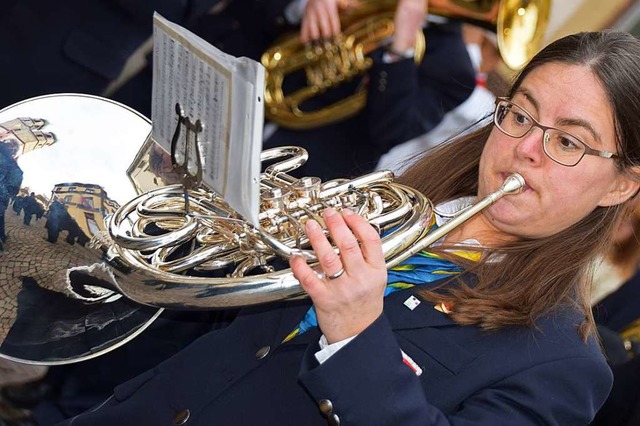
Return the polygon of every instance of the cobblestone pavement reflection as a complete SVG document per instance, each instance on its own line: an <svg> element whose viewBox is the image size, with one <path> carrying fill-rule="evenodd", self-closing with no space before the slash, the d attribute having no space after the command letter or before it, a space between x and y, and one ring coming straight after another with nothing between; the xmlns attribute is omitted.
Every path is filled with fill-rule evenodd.
<svg viewBox="0 0 640 426"><path fill-rule="evenodd" d="M68 231L62 231L56 243L51 243L46 240L47 233L45 228L46 218L31 221L29 226L23 224L21 215L16 215L10 207L6 212L5 220L8 239L4 245L4 251L0 251L0 342L5 338L17 315L17 296L21 288L23 277L31 277L40 285L50 290L59 291L64 291L66 281L67 269L71 267L86 264L96 260L96 255L94 250L86 248L78 244L70 244L65 241Z"/></svg>

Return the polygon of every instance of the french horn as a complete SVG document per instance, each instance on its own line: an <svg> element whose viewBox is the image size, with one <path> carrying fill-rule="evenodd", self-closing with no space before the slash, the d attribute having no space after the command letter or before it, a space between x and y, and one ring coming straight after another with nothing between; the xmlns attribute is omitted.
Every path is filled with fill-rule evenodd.
<svg viewBox="0 0 640 426"><path fill-rule="evenodd" d="M165 308L179 310L201 310L222 309L306 297L287 264L292 255L304 256L311 265L317 261L304 232L304 223L312 217L321 223L324 208L351 209L364 217L382 233L383 249L388 268L396 265L443 236L450 230L506 194L517 193L525 186L521 176L510 177L503 187L434 232L426 233L433 218L431 202L421 193L393 181L392 172L377 172L350 180L340 179L324 182L314 177L294 178L288 172L302 165L308 156L300 147L282 147L263 151L261 159L270 164L260 176L261 202L258 225L250 225L217 194L202 185L184 187L175 172L175 159L151 140L149 120L127 107L110 100L88 95L62 94L29 99L0 111L1 143L11 145L23 174L21 189L4 215L8 238L0 255L0 356L25 363L54 365L92 358L127 342L143 331ZM41 219L21 200L32 194L43 213Z"/></svg>
<svg viewBox="0 0 640 426"><path fill-rule="evenodd" d="M297 32L287 35L266 50L260 59L266 69L265 114L270 120L282 127L294 129L308 129L341 121L356 114L365 107L366 99L366 87L360 83L354 93L319 109L312 109L304 103L349 81L359 79L372 65L372 59L368 55L374 50L388 43L394 32L393 18L398 0L360 0L357 7L343 11L340 17L342 33L336 40L310 45L302 45ZM547 27L551 0L429 0L429 14L460 20L489 29L496 33L498 49L505 64L515 70L522 68L539 49ZM414 60L419 63L422 59L426 46L423 34L421 30L417 35ZM304 74L305 86L291 88L288 83L292 76Z"/></svg>

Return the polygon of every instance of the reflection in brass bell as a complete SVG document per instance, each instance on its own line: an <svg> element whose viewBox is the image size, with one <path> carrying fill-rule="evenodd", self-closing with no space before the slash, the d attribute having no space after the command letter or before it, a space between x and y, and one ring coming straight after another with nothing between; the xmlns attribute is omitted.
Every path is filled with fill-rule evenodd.
<svg viewBox="0 0 640 426"><path fill-rule="evenodd" d="M50 95L23 101L0 111L0 143L11 145L22 175L19 191L5 213L6 241L0 254L0 356L29 363L60 364L91 358L126 342L146 328L162 310L141 305L122 297L114 288L114 281L127 274L109 267L111 240L106 229L109 218L121 203L164 182L151 168L161 169L163 162L148 138L151 128L149 120L125 106L105 99L83 95Z"/></svg>

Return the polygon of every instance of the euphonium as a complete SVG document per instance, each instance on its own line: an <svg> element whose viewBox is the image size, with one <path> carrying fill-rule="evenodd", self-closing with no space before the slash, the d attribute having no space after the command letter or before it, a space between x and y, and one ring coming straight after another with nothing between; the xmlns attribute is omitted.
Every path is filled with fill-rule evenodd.
<svg viewBox="0 0 640 426"><path fill-rule="evenodd" d="M366 100L366 90L362 85L351 95L319 110L305 110L304 102L315 96L364 74L373 64L367 54L388 42L394 31L393 17L398 0L361 0L359 7L344 12L341 18L342 35L334 42L326 42L311 46L305 46L300 42L298 33L288 35L267 50L262 56L261 61L267 71L265 96L266 114L269 119L283 127L295 129L308 129L336 122L354 115L364 107ZM498 48L506 65L513 69L520 69L538 51L547 26L550 0L429 0L429 14L463 20L493 30L497 35ZM285 93L285 79L294 73L303 71L307 82L305 87ZM424 35L420 30L416 44L416 61L420 62L425 49Z"/></svg>
<svg viewBox="0 0 640 426"><path fill-rule="evenodd" d="M324 208L354 209L384 234L382 241L387 264L390 268L445 235L449 230L506 194L518 192L525 185L520 177L511 177L503 187L433 233L425 233L432 218L432 203L417 191L393 181L392 172L377 172L350 180L342 179L324 182L312 177L294 178L288 172L305 163L307 152L295 146L264 150L261 160L273 163L262 172L259 226L248 224L215 193L200 185L187 190L176 181L170 156L150 139L150 122L127 107L105 99L83 95L53 95L28 100L0 111L0 143L11 144L24 177L20 192L5 215L8 238L0 255L0 356L35 364L60 364L91 358L123 344L144 330L165 308L182 310L199 309L221 309L305 297L304 292L288 267L288 257L302 255L311 263L317 262L303 230L305 222L312 217L321 223ZM38 205L46 210L44 217L37 221ZM23 201L34 192L36 203Z"/></svg>

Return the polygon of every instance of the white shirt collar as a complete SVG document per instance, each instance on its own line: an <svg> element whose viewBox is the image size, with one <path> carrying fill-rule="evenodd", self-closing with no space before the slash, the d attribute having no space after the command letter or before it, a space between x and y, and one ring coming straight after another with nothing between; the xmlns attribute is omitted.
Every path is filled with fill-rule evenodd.
<svg viewBox="0 0 640 426"><path fill-rule="evenodd" d="M463 210L472 206L475 199L473 196L466 196L451 200L439 204L433 209L436 216L436 224L440 226L446 223L459 214ZM478 247L482 245L475 239L468 239L460 242L460 245L465 245ZM438 245L442 243L444 237L433 244Z"/></svg>

